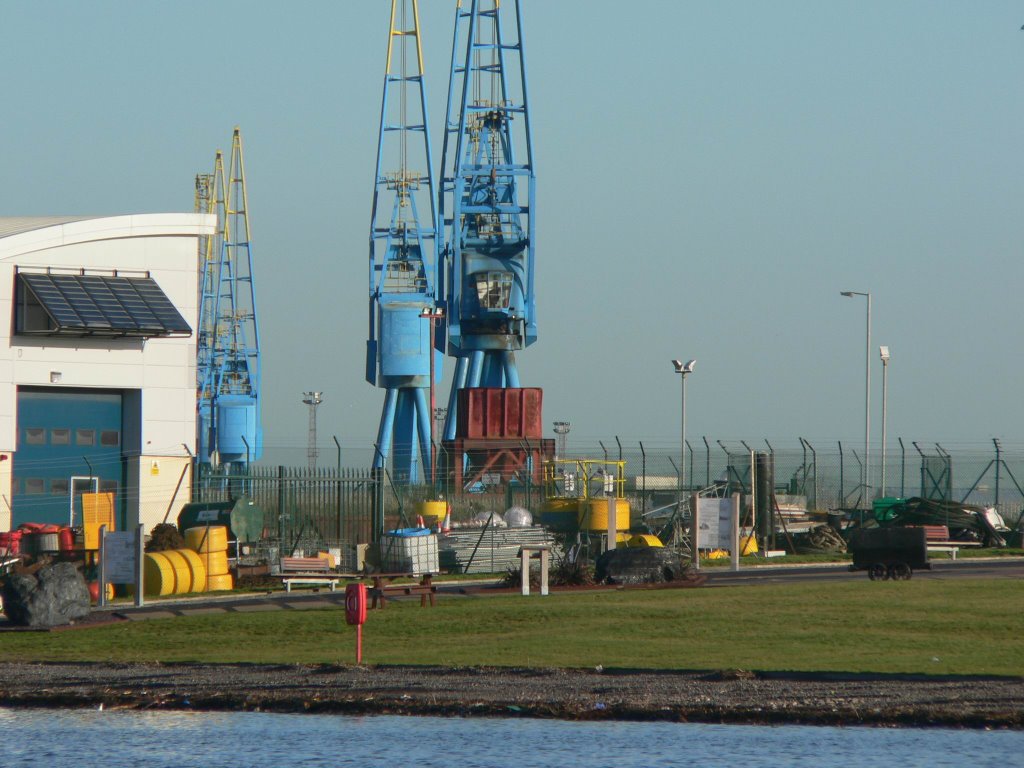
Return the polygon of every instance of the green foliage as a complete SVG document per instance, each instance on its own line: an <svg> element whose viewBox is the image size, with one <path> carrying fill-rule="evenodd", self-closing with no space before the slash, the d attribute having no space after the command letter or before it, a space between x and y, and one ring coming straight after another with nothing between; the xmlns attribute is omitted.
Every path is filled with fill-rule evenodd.
<svg viewBox="0 0 1024 768"><path fill-rule="evenodd" d="M1024 604L1024 584L1018 580L921 579L908 582L861 581L713 588L586 591L540 596L440 597L436 609L420 609L418 601L391 601L386 611L372 611L364 630L364 662L372 664L504 665L508 666L790 670L895 673L1024 675L1024 615L1015 607ZM235 613L142 621L71 632L6 634L0 648L0 661L58 660L255 662L282 663L351 662L354 658L354 628L347 626L340 609Z"/></svg>

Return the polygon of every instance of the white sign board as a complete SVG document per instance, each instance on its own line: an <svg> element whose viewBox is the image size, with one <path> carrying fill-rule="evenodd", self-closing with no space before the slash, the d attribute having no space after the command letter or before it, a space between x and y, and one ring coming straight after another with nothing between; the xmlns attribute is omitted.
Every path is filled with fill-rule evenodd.
<svg viewBox="0 0 1024 768"><path fill-rule="evenodd" d="M697 549L704 549L731 548L731 525L733 502L730 498L699 498L697 502Z"/></svg>
<svg viewBox="0 0 1024 768"><path fill-rule="evenodd" d="M114 584L134 584L136 580L138 551L137 536L133 530L128 532L107 532L104 541L104 545L102 565L106 582Z"/></svg>

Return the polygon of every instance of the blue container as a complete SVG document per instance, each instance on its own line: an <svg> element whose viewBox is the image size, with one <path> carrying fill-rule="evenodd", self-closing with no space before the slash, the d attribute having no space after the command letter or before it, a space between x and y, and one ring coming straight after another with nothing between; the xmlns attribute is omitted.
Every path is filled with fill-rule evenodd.
<svg viewBox="0 0 1024 768"><path fill-rule="evenodd" d="M262 445L257 424L258 420L257 403L254 397L243 395L227 395L217 398L217 446L221 462L254 461L260 458Z"/></svg>
<svg viewBox="0 0 1024 768"><path fill-rule="evenodd" d="M387 532L387 535L405 538L423 536L429 536L432 532L429 528L411 527L410 528L396 529Z"/></svg>

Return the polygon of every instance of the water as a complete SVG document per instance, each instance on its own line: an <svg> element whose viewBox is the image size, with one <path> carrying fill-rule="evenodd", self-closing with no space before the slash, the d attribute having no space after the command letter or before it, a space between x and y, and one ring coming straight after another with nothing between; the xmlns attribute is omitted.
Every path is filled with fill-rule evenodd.
<svg viewBox="0 0 1024 768"><path fill-rule="evenodd" d="M409 766L413 768L473 768L603 766L618 768L665 768L671 766L811 766L818 768L881 765L903 768L992 767L1005 768L1024 765L1024 733L944 730L601 722L589 723L519 719L476 719L381 716L281 715L257 713L218 713L0 709L0 766L86 767L259 768L342 766Z"/></svg>

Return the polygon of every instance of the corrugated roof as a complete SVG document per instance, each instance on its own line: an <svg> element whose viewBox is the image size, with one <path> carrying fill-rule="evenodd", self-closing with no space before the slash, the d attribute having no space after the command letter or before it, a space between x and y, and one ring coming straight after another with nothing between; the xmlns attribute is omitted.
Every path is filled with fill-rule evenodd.
<svg viewBox="0 0 1024 768"><path fill-rule="evenodd" d="M75 216L48 216L26 217L0 217L0 237L5 237L48 227L72 222L81 221L98 217L79 215Z"/></svg>

